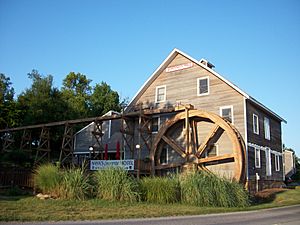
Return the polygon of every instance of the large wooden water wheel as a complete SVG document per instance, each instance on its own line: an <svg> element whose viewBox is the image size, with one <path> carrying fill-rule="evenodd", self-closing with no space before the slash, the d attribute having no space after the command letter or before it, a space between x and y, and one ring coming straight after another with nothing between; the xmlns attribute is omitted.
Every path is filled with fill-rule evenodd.
<svg viewBox="0 0 300 225"><path fill-rule="evenodd" d="M201 170L205 170L224 177L238 181L244 182L245 174L245 149L244 142L236 128L229 122L217 115L206 111L190 109L186 108L184 112L180 112L173 117L165 122L157 134L151 150L152 170L152 174L162 174L170 172L187 170L191 168Z"/></svg>

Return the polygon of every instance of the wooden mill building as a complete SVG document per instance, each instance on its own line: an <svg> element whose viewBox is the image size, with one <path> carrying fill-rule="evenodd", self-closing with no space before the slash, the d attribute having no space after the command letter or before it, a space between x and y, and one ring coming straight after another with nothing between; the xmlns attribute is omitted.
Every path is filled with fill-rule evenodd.
<svg viewBox="0 0 300 225"><path fill-rule="evenodd" d="M152 161L152 169L154 173L162 174L175 172L183 169L187 163L196 164L199 169L207 169L219 175L244 180L250 189L254 188L258 174L260 188L274 187L281 185L284 179L283 164L281 123L286 121L281 117L261 103L256 100L215 71L213 65L205 59L197 60L175 48L138 91L129 104L124 113L140 113L140 117L127 118L127 128L131 126L131 133L124 130L125 148L128 157L132 151L131 157L140 158L145 162ZM231 137L232 130L237 139L236 143ZM219 118L223 118L226 123L222 126ZM178 118L173 118L180 114Z"/></svg>
<svg viewBox="0 0 300 225"><path fill-rule="evenodd" d="M14 142L12 132L24 131L19 149L31 148L32 139L31 130L36 129L41 129L35 160L37 164L46 157L50 158L50 128L56 126L65 126L65 130L59 159L62 163L69 161L67 159L89 154L89 146L95 146L95 158L103 160L104 145L110 146L108 151L114 158L116 142L121 145L121 159L135 159L137 176L149 174L164 175L189 170L205 170L230 179L234 179L246 184L249 190L254 190L259 184L259 189L281 186L284 178L281 123L286 121L281 117L243 91L214 70L214 65L204 59L197 60L175 48L138 91L129 104L121 113L112 113L99 117L65 121L1 130L0 133L4 134L2 150L7 150ZM91 123L74 135L74 124Z"/></svg>

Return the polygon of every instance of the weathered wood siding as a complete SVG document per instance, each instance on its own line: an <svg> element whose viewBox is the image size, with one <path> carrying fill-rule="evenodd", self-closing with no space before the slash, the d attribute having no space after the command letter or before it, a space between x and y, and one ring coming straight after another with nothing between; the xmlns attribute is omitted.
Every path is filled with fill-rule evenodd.
<svg viewBox="0 0 300 225"><path fill-rule="evenodd" d="M173 72L166 72L165 67L162 71L158 77L148 86L144 92L139 95L138 99L132 103L131 107L140 103L143 103L143 105L155 108L162 108L170 106L174 106L177 104L191 104L195 106L195 108L212 112L220 115L220 107L225 106L233 106L233 110L234 124L242 135L244 137L245 133L244 122L244 103L243 96L206 69L194 64L191 68ZM201 96L197 96L197 78L208 77L209 77L209 95ZM155 103L156 86L166 85L166 101L161 103ZM190 63L192 61L179 54L166 67L170 67L186 63Z"/></svg>
<svg viewBox="0 0 300 225"><path fill-rule="evenodd" d="M246 105L247 109L247 137L248 143L256 144L256 145L269 148L273 151L277 152L281 154L282 152L281 126L281 122L269 113L262 109L258 106L248 101L247 101ZM252 147L248 147L248 158L249 178L254 179L256 173L258 173L262 179L269 180L283 180L283 171L282 154L279 158L280 162L280 170L278 171L275 170L275 154L271 152L271 156L272 176L266 176L266 160L265 151L261 150L261 168L255 168L255 149ZM264 117L269 118L270 122L270 140L265 139L264 121ZM255 134L253 131L253 114L256 114L258 116L259 128L259 134Z"/></svg>

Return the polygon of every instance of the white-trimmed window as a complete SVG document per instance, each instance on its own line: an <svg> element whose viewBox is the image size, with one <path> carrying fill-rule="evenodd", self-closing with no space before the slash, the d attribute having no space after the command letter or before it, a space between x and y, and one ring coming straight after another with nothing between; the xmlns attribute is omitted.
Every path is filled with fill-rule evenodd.
<svg viewBox="0 0 300 225"><path fill-rule="evenodd" d="M260 168L261 166L261 157L260 148L255 148L257 147L254 148L255 152L255 166L256 168Z"/></svg>
<svg viewBox="0 0 300 225"><path fill-rule="evenodd" d="M275 169L276 171L280 171L280 158L278 154L275 154Z"/></svg>
<svg viewBox="0 0 300 225"><path fill-rule="evenodd" d="M266 152L265 150L266 154L266 175L268 176L272 176L272 164L271 149L267 147L266 148Z"/></svg>
<svg viewBox="0 0 300 225"><path fill-rule="evenodd" d="M166 146L162 148L160 156L160 164L163 165L168 163L169 159L169 151L168 146Z"/></svg>
<svg viewBox="0 0 300 225"><path fill-rule="evenodd" d="M209 95L209 78L207 75L206 77L198 78L197 81L197 94L198 96Z"/></svg>
<svg viewBox="0 0 300 225"><path fill-rule="evenodd" d="M166 100L166 85L161 85L163 86L157 86L156 88L155 101L156 103L165 102Z"/></svg>
<svg viewBox="0 0 300 225"><path fill-rule="evenodd" d="M258 115L254 114L253 115L253 133L259 135L259 122Z"/></svg>
<svg viewBox="0 0 300 225"><path fill-rule="evenodd" d="M264 118L264 129L265 139L270 140L270 122L269 118L265 117Z"/></svg>
<svg viewBox="0 0 300 225"><path fill-rule="evenodd" d="M222 106L224 107L220 107L220 116L228 121L233 124L234 123L233 112L233 106Z"/></svg>
<svg viewBox="0 0 300 225"><path fill-rule="evenodd" d="M152 119L151 129L152 133L157 133L160 127L160 117L158 116L154 117Z"/></svg>

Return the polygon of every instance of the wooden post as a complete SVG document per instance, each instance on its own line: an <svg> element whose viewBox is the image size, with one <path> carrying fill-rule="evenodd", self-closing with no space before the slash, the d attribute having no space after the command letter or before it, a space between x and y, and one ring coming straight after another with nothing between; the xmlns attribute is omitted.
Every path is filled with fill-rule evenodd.
<svg viewBox="0 0 300 225"><path fill-rule="evenodd" d="M185 107L185 134L186 138L185 136L186 140L186 151L185 151L187 156L189 155L190 151L190 135L189 120L189 111L188 107Z"/></svg>

